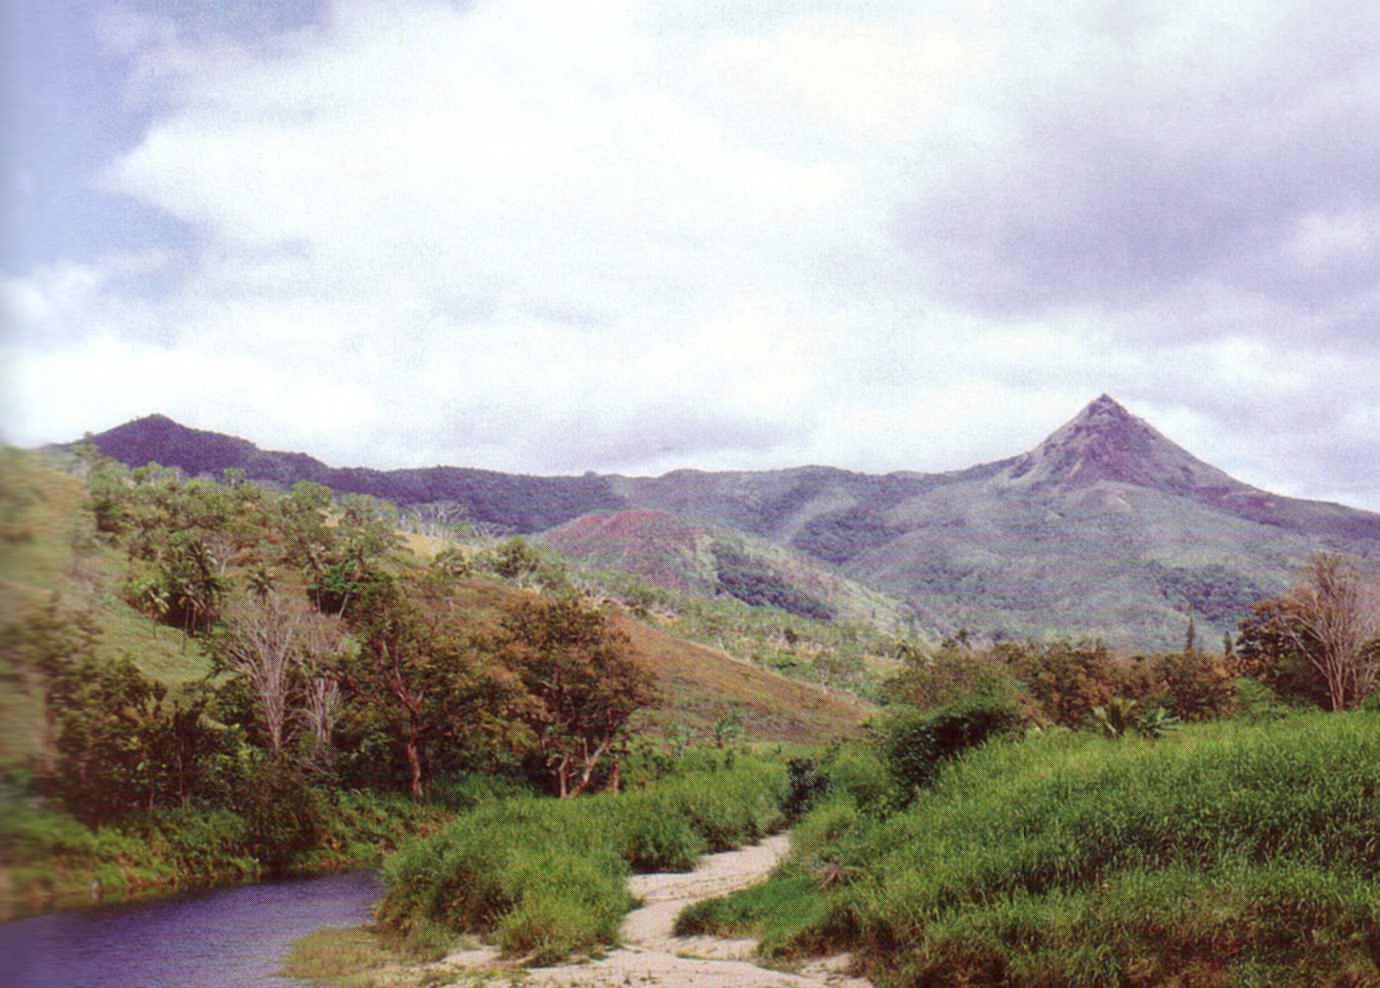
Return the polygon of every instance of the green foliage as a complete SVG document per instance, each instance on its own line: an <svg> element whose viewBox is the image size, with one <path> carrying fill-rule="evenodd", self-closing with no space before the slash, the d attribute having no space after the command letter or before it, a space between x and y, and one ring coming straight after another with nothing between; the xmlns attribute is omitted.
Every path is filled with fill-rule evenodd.
<svg viewBox="0 0 1380 988"><path fill-rule="evenodd" d="M827 795L831 787L831 778L820 770L820 766L813 758L791 758L787 763L789 790L784 809L788 820L793 822L799 820L814 803Z"/></svg>
<svg viewBox="0 0 1380 988"><path fill-rule="evenodd" d="M626 739L629 717L655 699L653 681L647 670L632 657L629 640L611 624L607 616L570 599L520 604L506 616L498 646L502 660L514 670L528 694L517 715L528 725L553 786L562 798L586 791L609 756L620 751Z"/></svg>
<svg viewBox="0 0 1380 988"><path fill-rule="evenodd" d="M789 584L765 565L752 559L734 546L720 541L713 546L718 589L750 606L768 606L803 617L825 621L831 620L837 615L834 608Z"/></svg>
<svg viewBox="0 0 1380 988"><path fill-rule="evenodd" d="M1113 739L1123 737L1134 729L1138 723L1138 715L1135 709L1137 705L1136 701L1114 696L1105 706L1094 707L1092 712L1094 720L1103 736Z"/></svg>
<svg viewBox="0 0 1380 988"><path fill-rule="evenodd" d="M1181 720L1161 707L1154 707L1144 712L1138 720L1135 729L1145 737L1153 740L1164 737L1179 728Z"/></svg>
<svg viewBox="0 0 1380 988"><path fill-rule="evenodd" d="M291 860L318 843L326 811L322 795L309 787L299 768L284 758L264 760L255 770L241 794L237 805L246 822L250 852L271 872L282 870Z"/></svg>
<svg viewBox="0 0 1380 988"><path fill-rule="evenodd" d="M1341 715L1308 714L1260 724L1225 722L1191 725L1156 743L1130 737L1113 742L1084 733L1048 732L1021 741L989 745L945 767L919 806L883 821L868 818L846 803L825 803L802 820L785 874L814 876L814 891L799 881L779 912L817 917L794 928L768 914L753 919L761 929L794 930L772 942L775 954L851 946L881 982L901 986L940 984L1070 985L1081 984L1245 984L1269 971L1274 984L1374 984L1380 911L1373 878L1380 867L1380 793L1375 786L1380 740L1374 713Z"/></svg>
<svg viewBox="0 0 1380 988"><path fill-rule="evenodd" d="M1269 686L1255 679L1241 677L1236 680L1236 704L1234 715L1239 719L1247 721L1265 721L1276 720L1286 717L1298 709L1290 706Z"/></svg>
<svg viewBox="0 0 1380 988"><path fill-rule="evenodd" d="M732 769L684 772L625 795L602 794L575 800L511 800L484 807L428 839L403 848L384 868L386 893L379 907L379 918L407 932L437 922L457 932L491 933L508 954L533 954L540 964L616 941L618 926L630 904L624 883L628 869L687 869L701 851L725 849L755 840L781 824L787 779L780 765L742 757Z"/></svg>
<svg viewBox="0 0 1380 988"><path fill-rule="evenodd" d="M506 579L519 580L530 577L536 573L542 562L541 558L521 536L514 536L497 547L488 563L493 572Z"/></svg>
<svg viewBox="0 0 1380 988"><path fill-rule="evenodd" d="M987 695L975 695L930 712L905 707L895 708L879 726L882 753L890 771L898 796L907 800L917 789L927 786L933 781L943 762L990 739L1018 730L1024 722L1018 707L1010 697Z"/></svg>
<svg viewBox="0 0 1380 988"><path fill-rule="evenodd" d="M169 701L166 688L144 675L130 659L107 662L88 656L73 663L48 685L46 704L56 731L56 761L44 777L45 786L60 796L67 808L87 822L105 822L135 811L186 804L215 785L209 765L234 743L228 733L210 726L203 717L208 696L192 691L175 701Z"/></svg>

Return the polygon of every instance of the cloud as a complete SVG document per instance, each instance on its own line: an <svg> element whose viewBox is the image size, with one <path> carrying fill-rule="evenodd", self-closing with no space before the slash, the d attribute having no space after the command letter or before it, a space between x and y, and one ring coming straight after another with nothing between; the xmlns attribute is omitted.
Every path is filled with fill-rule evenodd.
<svg viewBox="0 0 1380 988"><path fill-rule="evenodd" d="M130 60L125 92L142 122L97 180L108 201L153 209L190 231L181 241L149 243L162 266L141 272L112 257L12 274L5 283L11 431L24 440L60 439L149 410L348 464L459 463L535 472L781 466L813 461L871 470L952 468L1019 452L1103 390L1182 431L1189 448L1258 484L1354 493L1354 500L1380 506L1380 493L1348 464L1368 441L1367 376L1380 371L1375 323L1380 220L1371 203L1380 172L1370 124L1380 109L1380 73L1367 43L1380 26L1369 4L1236 3L1200 12L1175 5L935 3L916 10L866 2L571 5L413 1L387 7L351 1L223 21L207 3L170 22L154 6L105 20L107 41Z"/></svg>

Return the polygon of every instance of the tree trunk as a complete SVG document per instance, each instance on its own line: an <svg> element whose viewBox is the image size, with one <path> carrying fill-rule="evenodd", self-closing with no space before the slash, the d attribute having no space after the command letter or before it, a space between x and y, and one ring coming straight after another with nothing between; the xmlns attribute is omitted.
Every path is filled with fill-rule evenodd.
<svg viewBox="0 0 1380 988"><path fill-rule="evenodd" d="M419 741L415 733L410 735L406 745L406 753L411 775L411 793L414 798L420 800L424 794L422 782L422 765Z"/></svg>

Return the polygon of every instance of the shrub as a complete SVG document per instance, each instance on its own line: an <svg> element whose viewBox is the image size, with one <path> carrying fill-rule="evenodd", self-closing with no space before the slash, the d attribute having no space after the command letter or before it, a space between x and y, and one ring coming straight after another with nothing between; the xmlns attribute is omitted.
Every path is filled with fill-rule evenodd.
<svg viewBox="0 0 1380 988"><path fill-rule="evenodd" d="M881 726L883 754L900 797L906 799L918 788L930 785L942 762L993 737L1016 730L1024 721L1012 698L978 694L929 713L910 708L899 708Z"/></svg>
<svg viewBox="0 0 1380 988"><path fill-rule="evenodd" d="M246 823L249 849L270 872L283 870L295 856L317 844L322 827L324 804L321 794L308 787L299 769L286 759L265 760L255 771L241 796L240 805Z"/></svg>
<svg viewBox="0 0 1380 988"><path fill-rule="evenodd" d="M849 797L864 812L880 812L891 800L892 782L886 765L873 747L848 746L837 749L823 761L830 783L830 793Z"/></svg>
<svg viewBox="0 0 1380 988"><path fill-rule="evenodd" d="M831 780L829 776L821 772L818 764L813 758L791 758L787 764L789 791L784 808L787 819L793 822L800 819L815 801L827 794L831 786Z"/></svg>

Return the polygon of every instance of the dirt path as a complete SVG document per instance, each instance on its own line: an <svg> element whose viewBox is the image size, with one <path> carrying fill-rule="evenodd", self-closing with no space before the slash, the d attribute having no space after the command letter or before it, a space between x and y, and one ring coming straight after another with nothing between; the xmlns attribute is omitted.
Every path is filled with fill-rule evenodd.
<svg viewBox="0 0 1380 988"><path fill-rule="evenodd" d="M681 910L692 903L738 890L764 880L787 853L790 836L782 834L740 850L705 856L692 873L633 875L628 888L643 904L627 915L622 930L623 945L599 960L526 971L520 984L534 988L609 988L616 986L661 986L665 988L869 988L870 982L840 974L841 961L815 964L795 975L768 970L750 962L756 943L750 940L724 940L712 937L677 938L673 933L674 920ZM497 952L485 950L456 953L446 959L446 963L473 970L498 964Z"/></svg>

